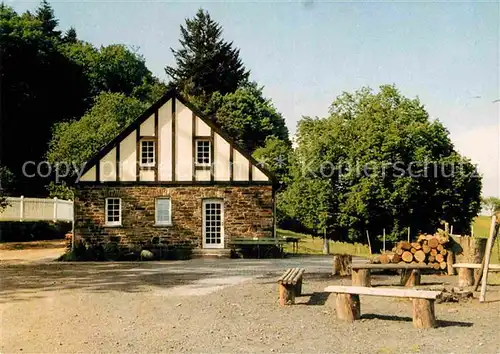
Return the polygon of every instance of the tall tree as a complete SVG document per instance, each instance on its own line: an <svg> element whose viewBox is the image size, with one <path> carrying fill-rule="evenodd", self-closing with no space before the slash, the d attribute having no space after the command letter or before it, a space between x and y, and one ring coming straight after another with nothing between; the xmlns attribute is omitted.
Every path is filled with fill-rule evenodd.
<svg viewBox="0 0 500 354"><path fill-rule="evenodd" d="M39 6L36 10L36 15L35 13L36 19L41 20L41 26L45 34L52 36L58 36L62 33L60 31L56 31L56 27L58 26L59 21L55 17L54 12L51 6L47 0L43 0Z"/></svg>
<svg viewBox="0 0 500 354"><path fill-rule="evenodd" d="M218 92L222 95L233 92L248 80L249 71L245 69L239 54L239 49L233 47L233 43L224 41L222 37L222 27L212 19L208 12L199 9L194 18L185 20L185 26L181 26L181 48L177 50L171 48L176 63L175 67L168 66L165 70L172 80L173 84L185 94L192 96L202 97L204 102L208 101L214 92Z"/></svg>
<svg viewBox="0 0 500 354"><path fill-rule="evenodd" d="M443 219L453 224L458 231L468 232L472 219L478 214L480 206L481 180L474 165L455 151L447 130L439 121L430 121L427 113L419 100L406 98L393 86L382 86L377 93L367 88L351 93L345 93L336 99L330 109L330 116L323 119L304 118L298 125L297 140L298 146L294 153L291 182L281 201L281 206L290 215L310 227L315 224L311 221L320 211L313 200L316 193L326 193L330 195L328 206L330 229L334 229L340 237L354 239L363 238L365 229L376 235L384 228L389 231L388 238L397 239L404 236L409 226L413 232L435 230Z"/></svg>

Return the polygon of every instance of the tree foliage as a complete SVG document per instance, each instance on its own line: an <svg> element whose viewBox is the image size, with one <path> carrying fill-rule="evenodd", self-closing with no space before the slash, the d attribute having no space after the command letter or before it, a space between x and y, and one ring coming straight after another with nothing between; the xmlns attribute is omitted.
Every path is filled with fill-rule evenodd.
<svg viewBox="0 0 500 354"><path fill-rule="evenodd" d="M414 233L420 230L432 231L443 219L453 224L457 230L467 231L473 218L480 209L481 178L477 174L476 167L455 151L448 132L439 121L430 121L427 113L419 100L406 98L393 86L381 86L378 93L366 88L352 93L344 93L332 103L329 117L321 119L305 118L299 122L297 136L298 147L294 153L294 163L291 169L292 180L280 203L288 215L299 220L308 227L318 229L317 215L327 207L329 217L328 226L339 238L361 239L367 229L373 234L380 234L383 227L387 230L390 238L396 239L405 234L408 226Z"/></svg>
<svg viewBox="0 0 500 354"><path fill-rule="evenodd" d="M500 198L491 196L490 197L486 197L482 199L482 204L491 215L496 214L494 213L500 212Z"/></svg>
<svg viewBox="0 0 500 354"><path fill-rule="evenodd" d="M80 166L89 159L121 132L127 126L131 123L147 108L147 104L133 97L129 97L122 93L114 93L104 92L97 96L91 109L84 114L79 120L58 123L54 127L53 136L49 144L49 149L47 155L48 161L54 164L58 163L75 164Z"/></svg>
<svg viewBox="0 0 500 354"><path fill-rule="evenodd" d="M222 27L212 19L208 12L199 9L194 18L186 19L185 25L181 27L180 49L171 49L177 66L167 66L165 70L172 80L172 84L176 86L181 92L189 96L195 96L201 98L205 103L216 91L222 95L233 92L247 82L249 75L249 71L245 69L239 54L239 49L233 47L233 43L225 41L222 37Z"/></svg>
<svg viewBox="0 0 500 354"><path fill-rule="evenodd" d="M51 139L52 126L60 122L70 122L81 117L92 106L95 97L103 91L121 93L132 96L149 103L155 101L165 90L165 85L155 78L147 68L143 57L123 45L114 44L98 48L77 38L76 29L70 28L63 35L58 29L58 21L48 1L43 1L33 14L29 11L18 15L11 7L0 3L0 68L1 94L0 161L16 176L14 188L28 195L44 195L46 182L43 178L30 178L23 176L22 167L26 161L41 162ZM85 135L92 132L81 132Z"/></svg>
<svg viewBox="0 0 500 354"><path fill-rule="evenodd" d="M267 137L273 136L282 140L288 143L288 131L283 116L276 110L271 101L263 96L262 89L255 86L248 86L238 89L233 93L223 95L217 92L213 95L206 107L207 114L214 112L218 124L232 137L242 146L249 151L253 151L258 147L264 146L264 143Z"/></svg>

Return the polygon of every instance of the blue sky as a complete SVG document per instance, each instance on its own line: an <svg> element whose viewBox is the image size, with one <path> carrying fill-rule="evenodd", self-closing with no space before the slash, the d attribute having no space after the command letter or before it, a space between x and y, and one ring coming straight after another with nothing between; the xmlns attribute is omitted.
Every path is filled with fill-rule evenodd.
<svg viewBox="0 0 500 354"><path fill-rule="evenodd" d="M395 84L407 96L420 98L427 108L432 118L438 118L447 126L458 149L477 163L484 176L484 194L500 196L500 102L492 103L500 97L500 2L462 2L442 1L399 2L381 1L347 2L306 0L302 1L248 2L236 1L218 2L144 1L51 1L62 30L74 25L80 38L96 45L119 43L135 46L146 59L147 65L158 77L167 80L163 68L174 63L169 47L178 48L179 27L187 17L192 17L200 6L205 9L224 27L224 37L240 48L243 61L252 73L252 78L265 86L265 93L284 116L291 132L295 131L296 124L302 115L324 116L334 98L343 91L351 91L364 86L375 88L382 84ZM36 8L38 1L6 0L17 12Z"/></svg>

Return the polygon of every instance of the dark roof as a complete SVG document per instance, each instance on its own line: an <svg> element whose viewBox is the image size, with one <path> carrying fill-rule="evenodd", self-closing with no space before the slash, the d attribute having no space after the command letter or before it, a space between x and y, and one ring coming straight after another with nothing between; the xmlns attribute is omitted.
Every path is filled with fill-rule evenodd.
<svg viewBox="0 0 500 354"><path fill-rule="evenodd" d="M188 108L198 117L202 120L212 129L223 138L235 149L246 158L271 180L275 184L279 183L274 174L258 163L246 149L245 150L216 123L215 117L212 119L200 111L174 89L170 89L157 101L142 113L139 117L123 130L112 140L90 159L86 162L82 175L95 165L120 142L124 139L153 114L162 106L172 98L175 98Z"/></svg>

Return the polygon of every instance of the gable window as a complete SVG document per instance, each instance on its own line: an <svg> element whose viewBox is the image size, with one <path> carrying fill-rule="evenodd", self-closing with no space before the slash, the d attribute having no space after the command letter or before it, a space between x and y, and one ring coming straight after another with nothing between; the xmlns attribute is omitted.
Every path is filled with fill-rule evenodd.
<svg viewBox="0 0 500 354"><path fill-rule="evenodd" d="M211 154L210 140L206 140L198 139L200 140L196 140L196 164L199 165L210 165L211 159L210 153Z"/></svg>
<svg viewBox="0 0 500 354"><path fill-rule="evenodd" d="M152 140L142 140L141 143L141 166L154 166L155 164L155 148L154 143L156 143Z"/></svg>
<svg viewBox="0 0 500 354"><path fill-rule="evenodd" d="M117 226L121 225L121 199L119 198L106 198L105 207L105 225L110 226Z"/></svg>
<svg viewBox="0 0 500 354"><path fill-rule="evenodd" d="M171 219L171 200L168 198L157 198L156 200L155 211L155 224L158 225L170 225L172 224Z"/></svg>

